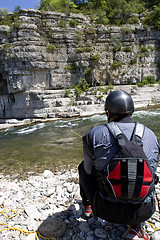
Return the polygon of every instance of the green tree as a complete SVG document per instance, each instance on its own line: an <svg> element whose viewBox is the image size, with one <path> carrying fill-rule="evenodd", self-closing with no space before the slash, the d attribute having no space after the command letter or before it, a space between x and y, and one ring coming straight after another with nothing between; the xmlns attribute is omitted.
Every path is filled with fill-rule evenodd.
<svg viewBox="0 0 160 240"><path fill-rule="evenodd" d="M150 25L154 28L160 29L160 6L155 6L157 5L153 6L153 9L147 14L146 15L144 19L144 23L148 25Z"/></svg>
<svg viewBox="0 0 160 240"><path fill-rule="evenodd" d="M67 12L73 10L77 8L76 4L72 1L68 0L40 0L40 5L39 9L45 11L52 11Z"/></svg>

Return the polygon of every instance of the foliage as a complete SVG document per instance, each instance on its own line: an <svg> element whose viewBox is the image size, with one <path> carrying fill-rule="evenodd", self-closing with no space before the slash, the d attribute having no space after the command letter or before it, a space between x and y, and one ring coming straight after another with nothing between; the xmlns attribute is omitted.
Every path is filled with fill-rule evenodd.
<svg viewBox="0 0 160 240"><path fill-rule="evenodd" d="M3 54L6 55L9 48L10 48L10 44L7 42L3 44L1 48L3 50Z"/></svg>
<svg viewBox="0 0 160 240"><path fill-rule="evenodd" d="M86 33L89 34L94 34L95 33L95 29L94 29L91 27L90 27L86 29Z"/></svg>
<svg viewBox="0 0 160 240"><path fill-rule="evenodd" d="M101 100L99 99L103 98L103 95L99 95L98 94L97 99Z"/></svg>
<svg viewBox="0 0 160 240"><path fill-rule="evenodd" d="M69 22L69 25L72 27L74 27L78 25L78 23L75 19L71 19Z"/></svg>
<svg viewBox="0 0 160 240"><path fill-rule="evenodd" d="M155 51L156 49L156 47L154 46L152 46L150 47L151 51Z"/></svg>
<svg viewBox="0 0 160 240"><path fill-rule="evenodd" d="M130 60L130 64L133 65L137 63L137 59L135 58Z"/></svg>
<svg viewBox="0 0 160 240"><path fill-rule="evenodd" d="M138 17L136 16L132 17L134 13L142 13L145 9L145 1L139 0L87 0L89 1L83 0L40 0L40 5L39 9L45 11L49 10L50 11L56 11L68 13L73 12L86 14L91 16L91 21L95 21L98 24L102 24L106 25L111 24L115 24L119 25L128 23L129 21L138 23Z"/></svg>
<svg viewBox="0 0 160 240"><path fill-rule="evenodd" d="M6 16L9 12L9 9L7 8L2 9L4 8L0 8L0 17Z"/></svg>
<svg viewBox="0 0 160 240"><path fill-rule="evenodd" d="M47 46L47 51L51 53L52 53L56 50L56 46L52 44L51 44Z"/></svg>
<svg viewBox="0 0 160 240"><path fill-rule="evenodd" d="M124 27L126 28L122 28L123 32L126 34L131 34L132 33L132 29L129 27Z"/></svg>
<svg viewBox="0 0 160 240"><path fill-rule="evenodd" d="M129 46L125 46L123 49L124 52L130 52L131 53L132 52L132 48Z"/></svg>
<svg viewBox="0 0 160 240"><path fill-rule="evenodd" d="M92 52L93 51L92 47L87 47L86 50L86 52Z"/></svg>
<svg viewBox="0 0 160 240"><path fill-rule="evenodd" d="M62 28L66 28L66 22L62 19L60 19L58 23L58 26Z"/></svg>
<svg viewBox="0 0 160 240"><path fill-rule="evenodd" d="M91 60L96 61L94 62L98 62L100 59L100 57L97 53L95 56L94 54L91 58Z"/></svg>
<svg viewBox="0 0 160 240"><path fill-rule="evenodd" d="M65 68L65 70L75 70L75 68L76 68L74 64L67 64Z"/></svg>
<svg viewBox="0 0 160 240"><path fill-rule="evenodd" d="M65 97L68 97L69 96L71 92L70 89L66 89L65 92Z"/></svg>
<svg viewBox="0 0 160 240"><path fill-rule="evenodd" d="M74 11L77 7L75 3L74 5L74 1L66 0L40 0L40 5L39 9L43 11L55 11L69 13L72 11Z"/></svg>
<svg viewBox="0 0 160 240"><path fill-rule="evenodd" d="M80 96L82 92L83 93L84 91L88 91L90 86L89 82L88 84L87 81L85 79L81 79L79 85L78 83L75 87L76 96Z"/></svg>
<svg viewBox="0 0 160 240"><path fill-rule="evenodd" d="M66 13L68 14L72 12L75 13L82 13L91 17L91 21L97 24L101 24L108 25L112 24L116 25L131 24L138 24L140 21L139 16L142 12L144 16L144 24L150 25L154 28L160 29L160 7L159 0L150 0L152 1L146 0L87 0L89 1L83 0L40 0L39 5L39 10L44 11L54 11ZM0 8L0 17L4 18L0 21L4 21L6 23L0 23L3 24L12 25L13 20L8 14L8 8L4 9ZM70 26L74 27L78 24L74 19L69 22ZM19 6L15 8L14 13L18 12L20 8Z"/></svg>
<svg viewBox="0 0 160 240"><path fill-rule="evenodd" d="M84 48L80 47L81 48L77 48L76 51L78 53L83 53L84 52Z"/></svg>
<svg viewBox="0 0 160 240"><path fill-rule="evenodd" d="M144 77L140 83L138 83L136 84L140 87L146 85L151 85L156 83L156 81L154 77L155 76L148 76Z"/></svg>
<svg viewBox="0 0 160 240"><path fill-rule="evenodd" d="M17 29L20 25L21 24L21 20L19 20L19 14L20 6L16 6L12 14L8 14L9 12L10 11L6 8L4 9L0 8L0 25L7 25L13 28L13 29Z"/></svg>
<svg viewBox="0 0 160 240"><path fill-rule="evenodd" d="M112 64L112 67L115 69L123 65L122 64L120 61L114 60Z"/></svg>
<svg viewBox="0 0 160 240"><path fill-rule="evenodd" d="M140 21L139 17L134 15L128 20L129 25L130 24L138 24Z"/></svg>
<svg viewBox="0 0 160 240"><path fill-rule="evenodd" d="M144 19L144 23L148 25L151 25L153 28L160 29L160 5L158 6L154 5L152 10L147 13Z"/></svg>
<svg viewBox="0 0 160 240"><path fill-rule="evenodd" d="M146 46L144 45L140 47L140 52L143 53L148 53L148 50Z"/></svg>
<svg viewBox="0 0 160 240"><path fill-rule="evenodd" d="M90 66L89 68L85 70L85 74L89 76L90 75L91 75L93 70Z"/></svg>
<svg viewBox="0 0 160 240"><path fill-rule="evenodd" d="M113 52L115 53L121 50L122 45L119 41L119 43L116 43L113 48Z"/></svg>

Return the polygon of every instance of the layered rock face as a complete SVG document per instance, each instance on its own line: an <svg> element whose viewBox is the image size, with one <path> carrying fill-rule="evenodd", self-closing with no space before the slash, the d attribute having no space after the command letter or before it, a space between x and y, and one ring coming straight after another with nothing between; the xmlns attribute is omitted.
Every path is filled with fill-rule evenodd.
<svg viewBox="0 0 160 240"><path fill-rule="evenodd" d="M88 106L86 111L90 111L89 106L102 109L99 104L104 102L103 96L95 96L92 89L89 96L83 96L77 100L74 89L70 91L70 96L66 95L66 91L62 89L77 85L81 79L84 79L93 86L102 84L106 85L111 84L118 85L133 84L141 81L142 77L153 76L157 79L159 78L159 67L160 63L159 50L159 31L149 29L139 25L121 27L111 27L100 25L96 25L87 17L80 14L66 14L51 12L43 13L37 10L30 9L28 10L19 10L20 25L11 28L6 25L0 25L0 59L1 63L0 68L0 118L37 118L60 117L81 115L82 111L79 106L86 105Z"/></svg>

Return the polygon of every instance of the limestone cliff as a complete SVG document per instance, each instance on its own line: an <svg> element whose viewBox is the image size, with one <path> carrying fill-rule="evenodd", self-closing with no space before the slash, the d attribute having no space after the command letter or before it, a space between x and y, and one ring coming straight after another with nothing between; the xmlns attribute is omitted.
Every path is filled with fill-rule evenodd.
<svg viewBox="0 0 160 240"><path fill-rule="evenodd" d="M10 27L6 25L0 25L0 59L1 63L0 68L0 118L40 118L72 116L79 115L82 111L79 106L91 106L95 109L99 104L104 102L103 94L96 95L92 88L89 94L78 99L75 96L75 91L71 90L69 95L66 96L66 91L62 89L77 85L80 80L85 78L92 86L97 86L101 84L108 85L108 84L119 85L133 84L140 82L143 77L150 76L154 76L157 80L160 75L159 69L160 65L159 47L160 31L153 30L139 25L133 25L121 27L96 25L87 17L80 14L67 14L52 12L43 13L37 10L30 9L28 10L19 10L19 17L20 23L18 26Z"/></svg>

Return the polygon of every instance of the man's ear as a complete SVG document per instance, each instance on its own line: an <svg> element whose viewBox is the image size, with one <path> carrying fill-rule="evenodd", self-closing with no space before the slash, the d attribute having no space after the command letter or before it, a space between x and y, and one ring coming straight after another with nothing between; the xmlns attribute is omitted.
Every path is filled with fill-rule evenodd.
<svg viewBox="0 0 160 240"><path fill-rule="evenodd" d="M111 114L112 113L108 112L107 113L108 122L112 121L111 120Z"/></svg>

